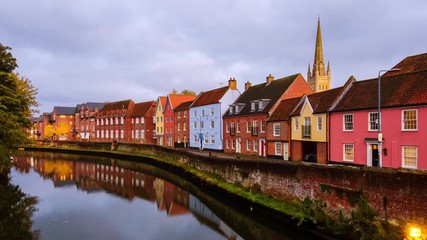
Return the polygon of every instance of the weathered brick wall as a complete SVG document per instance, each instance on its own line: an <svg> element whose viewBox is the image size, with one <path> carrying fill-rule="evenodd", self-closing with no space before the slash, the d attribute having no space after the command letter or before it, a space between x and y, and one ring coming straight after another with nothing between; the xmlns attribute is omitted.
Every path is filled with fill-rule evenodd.
<svg viewBox="0 0 427 240"><path fill-rule="evenodd" d="M167 158L186 163L198 169L212 173L228 181L251 189L255 191L259 191L283 200L303 199L307 197L323 200L329 209L335 211L341 209L345 211L352 210L351 201L362 194L369 203L381 216L390 220L394 220L398 223L413 223L427 226L427 200L427 172L418 170L407 170L385 169L370 167L354 167L335 165L311 164L298 162L244 159L227 159L199 156L191 153L153 145L129 144L119 144L119 150L141 152ZM82 148L106 148L105 144L95 143L78 143L85 144Z"/></svg>

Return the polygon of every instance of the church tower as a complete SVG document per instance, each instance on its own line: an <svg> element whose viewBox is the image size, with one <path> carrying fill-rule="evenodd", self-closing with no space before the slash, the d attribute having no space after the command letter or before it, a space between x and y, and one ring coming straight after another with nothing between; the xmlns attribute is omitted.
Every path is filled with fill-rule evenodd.
<svg viewBox="0 0 427 240"><path fill-rule="evenodd" d="M325 66L323 58L323 54L322 41L320 23L320 17L318 21L316 41L315 52L313 67L312 72L310 68L310 63L308 67L307 79L308 83L314 92L319 92L324 91L330 89L331 85L331 72L329 62L328 63L326 71L325 70Z"/></svg>

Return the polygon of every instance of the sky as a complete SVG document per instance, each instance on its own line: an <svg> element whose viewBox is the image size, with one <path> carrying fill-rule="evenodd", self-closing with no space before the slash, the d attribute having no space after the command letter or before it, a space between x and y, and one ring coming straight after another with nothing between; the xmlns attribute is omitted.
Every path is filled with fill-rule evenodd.
<svg viewBox="0 0 427 240"><path fill-rule="evenodd" d="M197 93L225 86L231 76L237 80L239 89L243 91L246 80L255 85L264 82L267 75L272 74L276 79L299 73L306 79L308 66L313 64L317 22L320 17L323 44L324 62L330 62L332 77L332 87L341 87L350 76L363 80L377 77L379 70L391 68L406 57L427 52L427 0L390 0L386 1L374 0L307 1L295 0L126 0L77 0L69 1L47 0L17 0L13 1L2 1L2 13L0 17L0 43L10 47L19 65L17 72L29 79L38 90L39 112L51 112L54 106L73 106L86 102L110 102L131 99L136 102L156 100L158 96L169 94L174 88L179 92L187 88Z"/></svg>

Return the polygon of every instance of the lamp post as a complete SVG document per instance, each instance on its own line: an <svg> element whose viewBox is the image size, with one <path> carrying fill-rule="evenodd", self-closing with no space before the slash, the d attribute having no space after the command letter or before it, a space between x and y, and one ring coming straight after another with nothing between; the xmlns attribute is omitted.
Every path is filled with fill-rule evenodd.
<svg viewBox="0 0 427 240"><path fill-rule="evenodd" d="M378 119L378 127L377 125L378 131L378 155L379 167L382 167L382 145L383 139L381 131L381 73L384 72L384 73L394 71L398 71L401 69L397 68L391 68L393 69L384 70L380 70L378 73Z"/></svg>

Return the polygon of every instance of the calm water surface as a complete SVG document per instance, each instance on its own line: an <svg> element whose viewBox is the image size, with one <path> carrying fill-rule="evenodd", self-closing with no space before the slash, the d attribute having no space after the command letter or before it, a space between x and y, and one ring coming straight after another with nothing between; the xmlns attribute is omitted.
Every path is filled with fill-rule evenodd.
<svg viewBox="0 0 427 240"><path fill-rule="evenodd" d="M163 178L153 175L162 171L150 166L120 161L112 159L61 154L26 152L20 152L15 157L15 166L12 171L11 183L20 187L23 192L38 198L37 210L32 217L33 222L32 230L37 231L40 239L193 239L314 239L318 237L296 230L295 226L284 226L280 228L273 229L264 221L259 221L256 216L248 217L230 208L220 200L214 198L202 190L191 193L173 184L164 178L176 179L165 174ZM178 182L186 182L181 178Z"/></svg>

